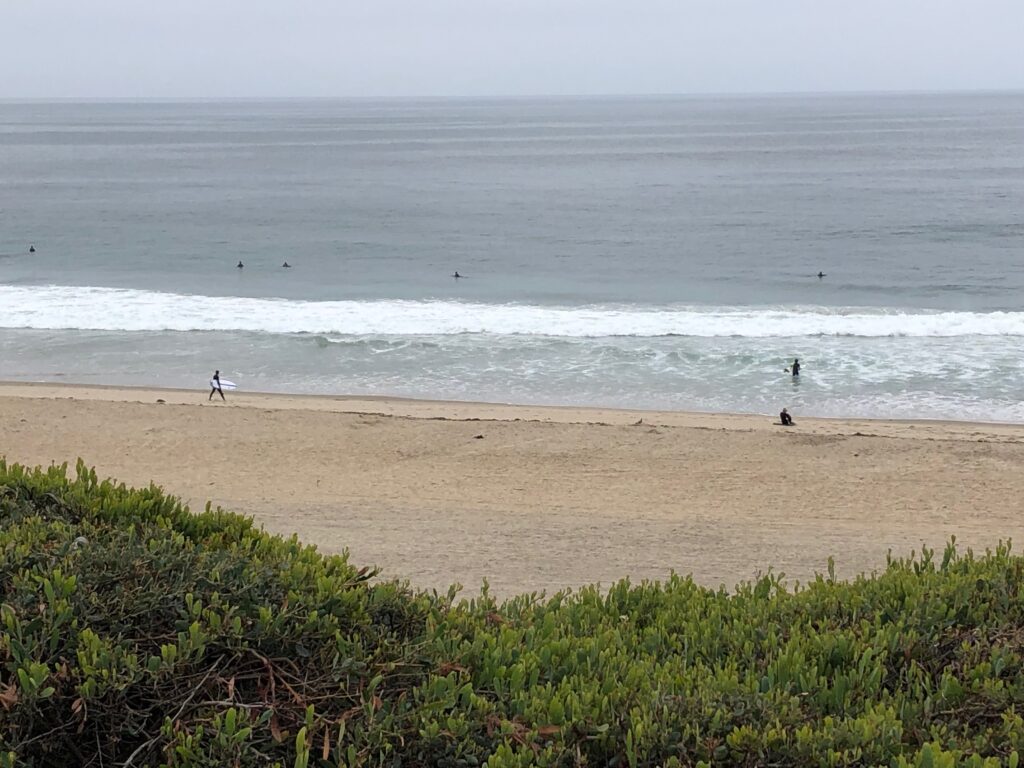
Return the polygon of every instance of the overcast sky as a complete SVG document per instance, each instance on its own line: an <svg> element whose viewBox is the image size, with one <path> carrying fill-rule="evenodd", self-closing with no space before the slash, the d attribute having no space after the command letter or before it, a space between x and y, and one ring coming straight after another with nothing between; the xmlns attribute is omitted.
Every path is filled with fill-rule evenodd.
<svg viewBox="0 0 1024 768"><path fill-rule="evenodd" d="M769 92L790 91L1024 89L1024 0L165 0L0 0L0 97L114 97L401 96Z"/></svg>

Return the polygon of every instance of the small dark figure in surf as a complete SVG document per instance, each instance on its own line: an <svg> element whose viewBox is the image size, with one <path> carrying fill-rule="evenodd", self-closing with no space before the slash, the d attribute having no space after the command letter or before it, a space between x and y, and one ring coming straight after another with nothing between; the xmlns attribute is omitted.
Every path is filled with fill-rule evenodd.
<svg viewBox="0 0 1024 768"><path fill-rule="evenodd" d="M29 252L30 253L35 253L36 251L36 249L34 247L34 245L30 245Z"/></svg>
<svg viewBox="0 0 1024 768"><path fill-rule="evenodd" d="M243 269L244 267L244 265L241 260L240 260L237 265L238 270L239 269Z"/></svg>
<svg viewBox="0 0 1024 768"><path fill-rule="evenodd" d="M791 416L788 412L787 408L783 408L780 414L780 421L783 426L793 426L794 424Z"/></svg>
<svg viewBox="0 0 1024 768"><path fill-rule="evenodd" d="M457 271L453 274L453 278L458 279L462 278L463 276Z"/></svg>
<svg viewBox="0 0 1024 768"><path fill-rule="evenodd" d="M219 393L223 401L227 402L221 386L219 375L219 370L216 370L210 382L211 386L211 391L207 400L212 400L212 398L215 393Z"/></svg>
<svg viewBox="0 0 1024 768"><path fill-rule="evenodd" d="M819 271L819 272L817 275L818 278L821 279L825 277L826 276L824 272Z"/></svg>
<svg viewBox="0 0 1024 768"><path fill-rule="evenodd" d="M283 268L291 268L291 266L286 260L282 265Z"/></svg>
<svg viewBox="0 0 1024 768"><path fill-rule="evenodd" d="M790 369L793 377L798 377L800 374L801 365L799 359L795 359Z"/></svg>

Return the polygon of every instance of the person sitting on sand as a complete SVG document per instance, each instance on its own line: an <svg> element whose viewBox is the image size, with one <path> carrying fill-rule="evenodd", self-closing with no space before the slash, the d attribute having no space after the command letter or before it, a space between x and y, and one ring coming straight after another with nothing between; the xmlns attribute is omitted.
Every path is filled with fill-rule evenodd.
<svg viewBox="0 0 1024 768"><path fill-rule="evenodd" d="M794 424L791 416L788 412L787 408L784 407L780 414L780 421L783 426L793 426Z"/></svg>
<svg viewBox="0 0 1024 768"><path fill-rule="evenodd" d="M212 400L213 393L219 393L223 401L227 402L221 386L219 375L219 370L216 370L210 382L211 386L211 392L207 400Z"/></svg>

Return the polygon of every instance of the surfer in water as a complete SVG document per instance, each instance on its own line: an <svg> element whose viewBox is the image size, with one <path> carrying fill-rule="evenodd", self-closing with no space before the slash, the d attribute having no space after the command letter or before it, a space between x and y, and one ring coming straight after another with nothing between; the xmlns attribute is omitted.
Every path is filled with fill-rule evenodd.
<svg viewBox="0 0 1024 768"><path fill-rule="evenodd" d="M824 272L819 271L819 272L817 275L818 278L821 279L825 277L826 276Z"/></svg>
<svg viewBox="0 0 1024 768"><path fill-rule="evenodd" d="M283 268L291 268L291 266L286 260L282 265Z"/></svg>
<svg viewBox="0 0 1024 768"><path fill-rule="evenodd" d="M240 260L237 265L238 270L239 269L243 269L244 267L244 265L242 261Z"/></svg>
<svg viewBox="0 0 1024 768"><path fill-rule="evenodd" d="M207 400L212 400L212 398L215 393L219 393L223 401L226 401L220 381L219 370L216 370L210 382L211 386L211 391Z"/></svg>
<svg viewBox="0 0 1024 768"><path fill-rule="evenodd" d="M30 245L29 252L30 253L35 253L36 251L36 249L34 247L34 245Z"/></svg>
<svg viewBox="0 0 1024 768"><path fill-rule="evenodd" d="M453 275L453 278L456 279L461 279L463 276L457 271L455 271Z"/></svg>
<svg viewBox="0 0 1024 768"><path fill-rule="evenodd" d="M801 365L799 359L795 359L790 369L793 377L799 377L800 373Z"/></svg>

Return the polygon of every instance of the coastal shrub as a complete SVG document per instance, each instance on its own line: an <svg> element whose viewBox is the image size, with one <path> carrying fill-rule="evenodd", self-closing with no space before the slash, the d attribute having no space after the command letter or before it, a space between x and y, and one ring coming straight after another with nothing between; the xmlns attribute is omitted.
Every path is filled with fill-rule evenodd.
<svg viewBox="0 0 1024 768"><path fill-rule="evenodd" d="M72 479L63 467L33 470L0 462L0 766L420 766L509 768L515 766L1015 766L1024 747L1024 597L1024 562L1003 545L981 557L948 549L889 561L880 574L844 582L827 573L796 589L771 574L730 591L706 589L679 575L660 583L620 583L547 597L525 595L499 603L484 590L475 599L416 591L297 542L262 533L248 519L209 508L197 515L154 487L135 490L98 478L81 463Z"/></svg>

